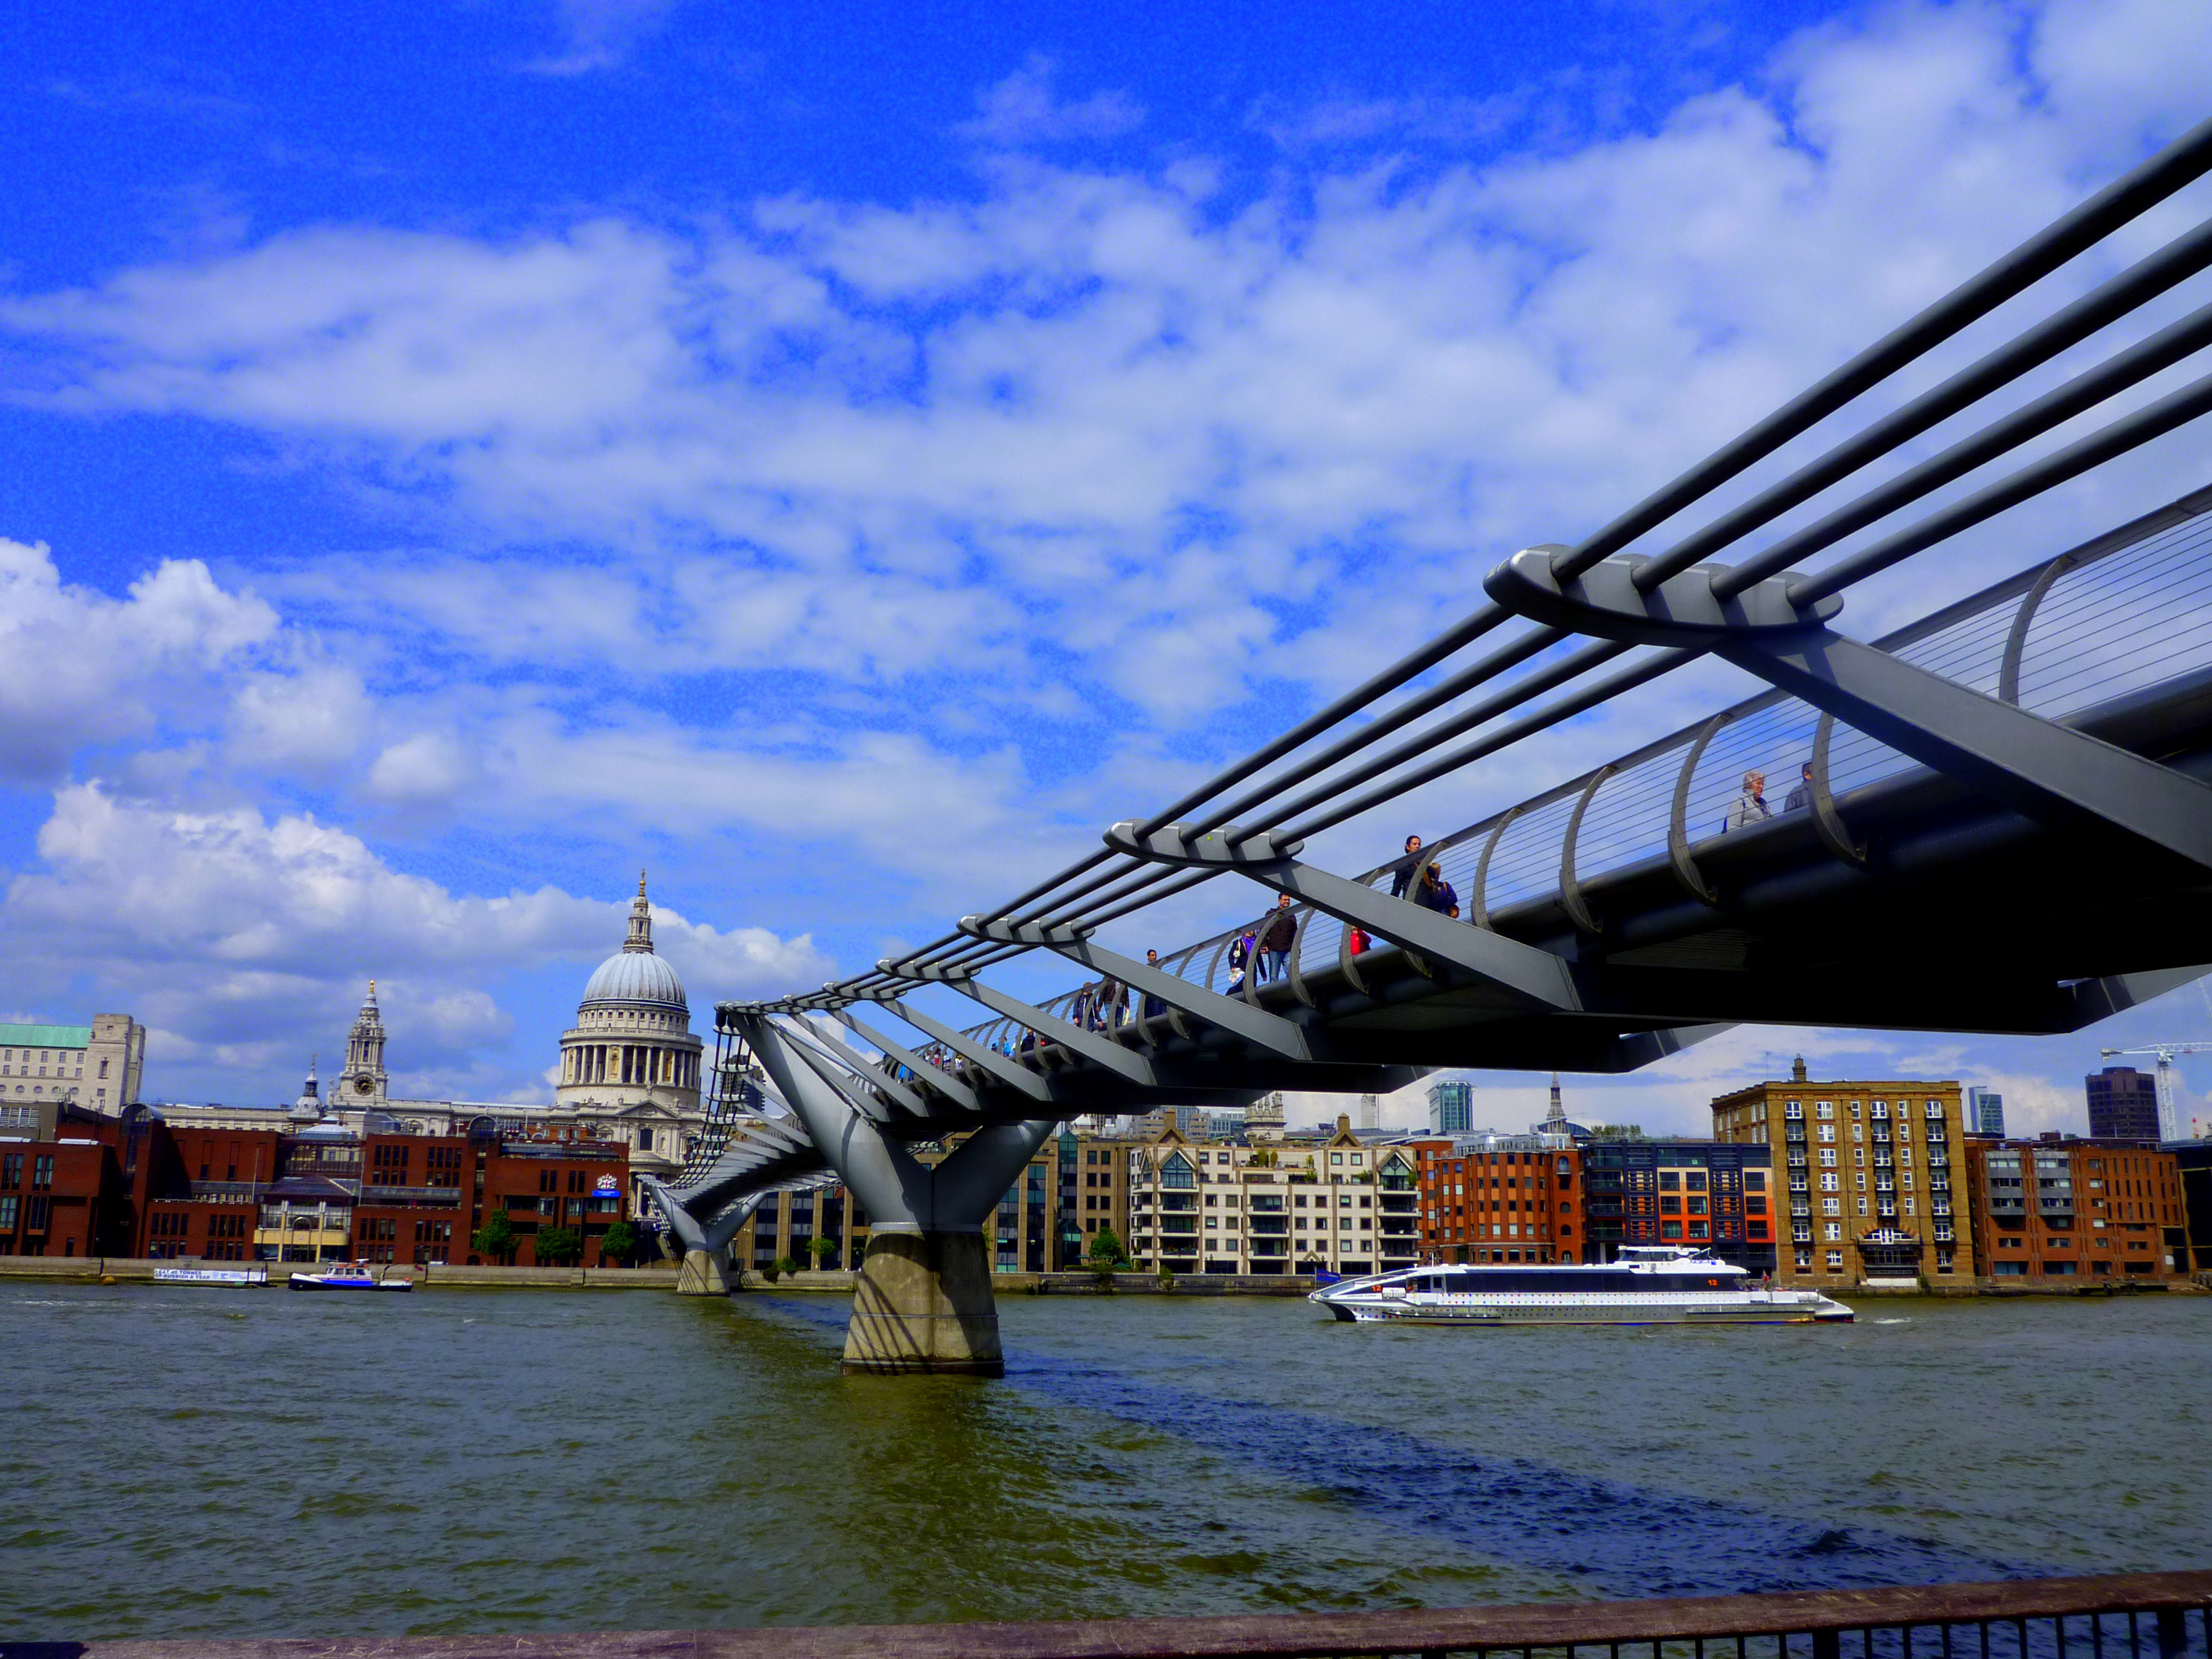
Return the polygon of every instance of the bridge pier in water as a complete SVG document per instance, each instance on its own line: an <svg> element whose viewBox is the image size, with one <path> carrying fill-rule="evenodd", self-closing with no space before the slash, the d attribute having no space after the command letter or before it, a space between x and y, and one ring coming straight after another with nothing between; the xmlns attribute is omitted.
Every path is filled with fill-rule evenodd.
<svg viewBox="0 0 2212 1659"><path fill-rule="evenodd" d="M680 1296L727 1296L731 1291L735 1276L732 1269L727 1247L715 1251L703 1248L688 1248L679 1264L675 1293Z"/></svg>
<svg viewBox="0 0 2212 1659"><path fill-rule="evenodd" d="M863 1105L863 1097L763 1017L744 1016L739 1020L746 1041L781 1095L868 1217L871 1243L859 1268L842 1369L848 1373L1001 1376L1004 1372L991 1263L982 1225L1059 1121L1052 1118L981 1127L934 1167L921 1164Z"/></svg>

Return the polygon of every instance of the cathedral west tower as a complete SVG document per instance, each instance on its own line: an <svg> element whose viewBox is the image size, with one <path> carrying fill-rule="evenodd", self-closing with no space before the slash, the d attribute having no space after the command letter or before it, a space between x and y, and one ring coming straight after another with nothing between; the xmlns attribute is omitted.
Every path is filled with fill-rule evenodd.
<svg viewBox="0 0 2212 1659"><path fill-rule="evenodd" d="M382 1103L388 1097L388 1082L384 1057L386 1036L376 998L374 980L370 981L363 1004L349 1035L346 1066L331 1085L329 1103L333 1109Z"/></svg>

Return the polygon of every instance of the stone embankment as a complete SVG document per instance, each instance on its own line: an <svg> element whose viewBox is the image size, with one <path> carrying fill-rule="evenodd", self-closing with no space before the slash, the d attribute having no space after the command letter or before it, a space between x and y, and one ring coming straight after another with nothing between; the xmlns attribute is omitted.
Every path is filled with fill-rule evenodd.
<svg viewBox="0 0 2212 1659"><path fill-rule="evenodd" d="M1314 1281L1307 1275L1179 1275L1167 1279L1151 1273L1120 1273L1105 1277L1081 1271L1046 1273L1018 1273L994 1274L994 1287L1003 1293L1065 1296L1117 1294L1299 1297L1311 1291ZM371 1267L374 1276L411 1279L420 1289L507 1288L674 1290L678 1275L675 1263L664 1261L635 1268L543 1267L392 1265ZM283 1286L294 1273L321 1271L331 1264L246 1263L111 1258L0 1256L0 1281L152 1283L160 1267L230 1270L265 1266L271 1285ZM1936 1286L1910 1281L1858 1285L1829 1293L1848 1299L1899 1296L2103 1296L2173 1291L2192 1294L2212 1291L2212 1274L2199 1273L2188 1278L2091 1282L2078 1285L1984 1280ZM735 1276L740 1291L851 1294L856 1276L848 1271L803 1271L780 1274L774 1279L749 1269Z"/></svg>
<svg viewBox="0 0 2212 1659"><path fill-rule="evenodd" d="M671 1290L677 1276L673 1263L658 1263L637 1268L530 1267L396 1265L371 1267L370 1273L379 1279L411 1279L419 1288L597 1288ZM0 1256L0 1280L28 1279L51 1282L153 1283L161 1267L230 1271L265 1267L270 1285L283 1287L295 1273L310 1273L326 1270L334 1264L165 1261L124 1258Z"/></svg>

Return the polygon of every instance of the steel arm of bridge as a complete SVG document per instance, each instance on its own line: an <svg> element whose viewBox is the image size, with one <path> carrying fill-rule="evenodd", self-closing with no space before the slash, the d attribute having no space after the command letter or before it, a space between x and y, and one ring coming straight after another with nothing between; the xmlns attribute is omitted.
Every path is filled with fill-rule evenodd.
<svg viewBox="0 0 2212 1659"><path fill-rule="evenodd" d="M1152 861L1234 871L1431 960L1446 963L1534 1007L1580 1012L1585 1006L1571 963L1555 954L1465 923L1297 860L1301 842L1279 842L1273 831L1246 833L1230 824L1188 840L1180 824L1143 836L1139 823L1124 821L1106 832L1105 841L1114 850Z"/></svg>
<svg viewBox="0 0 2212 1659"><path fill-rule="evenodd" d="M1291 1060L1310 1063L1316 1059L1303 1026L1237 999L1221 995L1158 968L1120 955L1092 944L1085 930L989 920L972 915L960 921L961 930L973 937L1042 947L1117 980L1137 992L1222 1028L1256 1047Z"/></svg>
<svg viewBox="0 0 2212 1659"><path fill-rule="evenodd" d="M984 1006L1036 1033L1041 1042L1052 1042L1139 1085L1155 1088L1160 1081L1149 1060L1104 1036L1061 1019L985 984L961 969L927 965L896 964L887 961L878 964L887 972L908 974L950 985Z"/></svg>
<svg viewBox="0 0 2212 1659"><path fill-rule="evenodd" d="M702 1221L685 1208L662 1182L653 1177L643 1177L643 1186L672 1231L687 1249L720 1253L750 1218L768 1194L766 1188L752 1192L729 1202L710 1218Z"/></svg>
<svg viewBox="0 0 2212 1659"><path fill-rule="evenodd" d="M981 1112L981 1102L974 1091L907 1048L886 1038L851 1015L848 1010L841 1007L830 1011L833 1016L890 1059L906 1067L918 1085L941 1095L965 1111Z"/></svg>
<svg viewBox="0 0 2212 1659"><path fill-rule="evenodd" d="M992 1126L976 1131L933 1168L924 1164L853 1109L842 1096L812 1071L793 1065L787 1035L759 1015L739 1015L744 1034L816 1146L868 1213L872 1233L975 1232L1059 1121L1055 1118Z"/></svg>
<svg viewBox="0 0 2212 1659"><path fill-rule="evenodd" d="M928 1116L928 1107L920 1096L896 1079L866 1066L859 1056L841 1054L807 1029L803 1020L787 1017L777 1024L817 1072L868 1116L880 1121L890 1121L884 1109L859 1091L868 1088L880 1089L898 1105L916 1116ZM823 1070L825 1064L854 1079L852 1083Z"/></svg>
<svg viewBox="0 0 2212 1659"><path fill-rule="evenodd" d="M789 1054L794 1056L858 1116L878 1127L890 1121L891 1113L865 1092L834 1062L816 1054L810 1044L786 1027L776 1028Z"/></svg>
<svg viewBox="0 0 2212 1659"><path fill-rule="evenodd" d="M2212 787L2153 761L1978 692L1826 628L1842 602L1832 595L1802 607L1790 597L1801 573L1780 572L1724 600L1712 591L1725 566L1698 565L1642 592L1632 581L1642 558L1611 557L1565 584L1557 578L1551 548L1534 548L1504 561L1485 582L1493 599L1538 621L1593 636L1630 643L1705 649L1942 774L1965 781L2037 821L2069 828L2090 823L2112 827L2212 869Z"/></svg>
<svg viewBox="0 0 2212 1659"><path fill-rule="evenodd" d="M1041 1103L1049 1103L1055 1096L1051 1080L910 1006L901 999L885 991L870 994L872 1000L1005 1084Z"/></svg>

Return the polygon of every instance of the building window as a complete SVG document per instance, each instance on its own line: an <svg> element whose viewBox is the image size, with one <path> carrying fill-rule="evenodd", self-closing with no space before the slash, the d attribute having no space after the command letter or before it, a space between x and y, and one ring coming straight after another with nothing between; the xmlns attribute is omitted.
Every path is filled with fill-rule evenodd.
<svg viewBox="0 0 2212 1659"><path fill-rule="evenodd" d="M1834 1108L1832 1101L1820 1101L1816 1103L1816 1117L1824 1120L1832 1119L1834 1115Z"/></svg>
<svg viewBox="0 0 2212 1659"><path fill-rule="evenodd" d="M1841 1273L1843 1267L1843 1253L1839 1250L1831 1250L1826 1253L1826 1259L1827 1269L1832 1273Z"/></svg>
<svg viewBox="0 0 2212 1659"><path fill-rule="evenodd" d="M1839 1224L1831 1222L1824 1224L1823 1235L1826 1241L1837 1242L1841 1240L1841 1228ZM1839 1265L1839 1258L1836 1256L1836 1253L1832 1253L1832 1259L1836 1259Z"/></svg>

